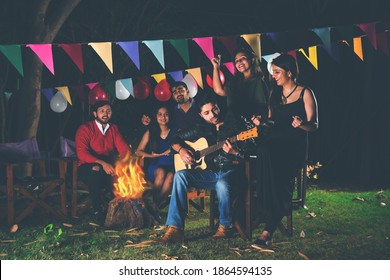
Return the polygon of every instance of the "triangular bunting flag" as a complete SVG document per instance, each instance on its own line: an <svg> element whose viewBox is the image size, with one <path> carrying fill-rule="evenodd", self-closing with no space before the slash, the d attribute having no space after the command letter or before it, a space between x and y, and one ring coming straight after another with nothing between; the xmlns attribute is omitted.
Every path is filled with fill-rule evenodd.
<svg viewBox="0 0 390 280"><path fill-rule="evenodd" d="M204 37L200 38L194 38L191 40L195 41L205 54L210 60L215 57L214 56L213 39L212 37Z"/></svg>
<svg viewBox="0 0 390 280"><path fill-rule="evenodd" d="M256 54L259 59L261 60L261 49L260 38L260 34L243 34L245 35L241 35L241 36L249 45Z"/></svg>
<svg viewBox="0 0 390 280"><path fill-rule="evenodd" d="M53 97L53 88L46 88L41 90L43 94L49 102L50 102Z"/></svg>
<svg viewBox="0 0 390 280"><path fill-rule="evenodd" d="M224 36L222 37L217 37L218 40L221 41L224 46L228 51L231 56L233 56L238 47L237 46L237 36Z"/></svg>
<svg viewBox="0 0 390 280"><path fill-rule="evenodd" d="M312 46L308 48L308 56L303 49L299 49L300 52L304 54L304 55L311 63L315 68L317 70L318 70L318 66L317 51L317 46Z"/></svg>
<svg viewBox="0 0 390 280"><path fill-rule="evenodd" d="M223 64L229 71L232 75L235 75L235 66L233 62L228 62Z"/></svg>
<svg viewBox="0 0 390 280"><path fill-rule="evenodd" d="M269 55L265 55L261 57L267 62L271 63L273 59L280 55L281 54L277 52Z"/></svg>
<svg viewBox="0 0 390 280"><path fill-rule="evenodd" d="M53 75L55 75L54 70L53 58L52 51L52 45L50 44L29 44L25 46L28 47L39 57L42 62Z"/></svg>
<svg viewBox="0 0 390 280"><path fill-rule="evenodd" d="M69 90L67 86L63 86L65 87L57 87L55 88L59 91L62 91L65 98L70 105L72 105L72 101L70 95Z"/></svg>
<svg viewBox="0 0 390 280"><path fill-rule="evenodd" d="M170 72L168 73L172 78L174 81L180 81L184 78L183 71L177 71L173 72Z"/></svg>
<svg viewBox="0 0 390 280"><path fill-rule="evenodd" d="M360 28L367 36L374 49L377 49L376 31L376 23L368 23L366 24L356 24L356 26Z"/></svg>
<svg viewBox="0 0 390 280"><path fill-rule="evenodd" d="M144 44L150 49L161 65L165 70L164 52L163 45L163 40L152 40L150 41L143 41Z"/></svg>
<svg viewBox="0 0 390 280"><path fill-rule="evenodd" d="M331 41L331 27L327 27L325 28L321 28L313 29L313 30L321 40L323 42L323 46L326 52L333 58L337 61L339 61L338 45L333 45Z"/></svg>
<svg viewBox="0 0 390 280"><path fill-rule="evenodd" d="M331 29L330 27L326 27L324 28L320 28L312 29L312 31L316 33L318 37L320 37L321 40L326 51L331 55L332 55L331 36Z"/></svg>
<svg viewBox="0 0 390 280"><path fill-rule="evenodd" d="M288 54L294 57L297 62L297 59L296 50L291 50L287 52Z"/></svg>
<svg viewBox="0 0 390 280"><path fill-rule="evenodd" d="M134 63L138 69L139 71L140 69L140 65L139 48L138 41L132 41L130 42L117 42L117 43L125 52Z"/></svg>
<svg viewBox="0 0 390 280"><path fill-rule="evenodd" d="M353 38L353 45L355 54L363 61L364 61L363 53L362 42L361 37L355 37L357 38Z"/></svg>
<svg viewBox="0 0 390 280"><path fill-rule="evenodd" d="M162 74L157 74L151 75L155 80L158 84L161 80L166 79L166 74L164 73L160 73Z"/></svg>
<svg viewBox="0 0 390 280"><path fill-rule="evenodd" d="M8 102L13 93L11 92L4 92L5 98L7 102Z"/></svg>
<svg viewBox="0 0 390 280"><path fill-rule="evenodd" d="M91 90L97 85L101 83L98 82L92 82L94 83L89 83L85 85Z"/></svg>
<svg viewBox="0 0 390 280"><path fill-rule="evenodd" d="M0 45L0 50L17 70L21 76L24 76L23 69L22 58L21 49L20 45Z"/></svg>
<svg viewBox="0 0 390 280"><path fill-rule="evenodd" d="M279 53L273 53L275 54L266 55L262 57L267 63L267 69L269 73L270 74L272 75L273 74L272 67L272 63L273 59L279 56L281 54Z"/></svg>
<svg viewBox="0 0 390 280"><path fill-rule="evenodd" d="M190 64L189 57L189 53L188 40L186 39L180 39L178 40L169 40L169 43L174 47L185 63L188 67Z"/></svg>
<svg viewBox="0 0 390 280"><path fill-rule="evenodd" d="M186 71L193 76L199 86L203 89L203 83L201 69L199 68L193 68L191 69L187 69Z"/></svg>
<svg viewBox="0 0 390 280"><path fill-rule="evenodd" d="M59 47L63 49L75 64L82 73L84 73L84 68L82 56L82 45L80 44L60 44Z"/></svg>
<svg viewBox="0 0 390 280"><path fill-rule="evenodd" d="M113 73L112 53L112 43L110 42L101 42L97 43L90 43L87 45L91 46L100 57L105 64L107 66L111 73Z"/></svg>
<svg viewBox="0 0 390 280"><path fill-rule="evenodd" d="M285 33L287 32L273 32L271 33L267 33L266 36L269 36L272 40L278 47L280 49L285 49L285 46L288 45L288 34Z"/></svg>
<svg viewBox="0 0 390 280"><path fill-rule="evenodd" d="M387 55L389 55L389 50L387 37L387 33L386 32L382 32L377 34L377 45L380 50Z"/></svg>

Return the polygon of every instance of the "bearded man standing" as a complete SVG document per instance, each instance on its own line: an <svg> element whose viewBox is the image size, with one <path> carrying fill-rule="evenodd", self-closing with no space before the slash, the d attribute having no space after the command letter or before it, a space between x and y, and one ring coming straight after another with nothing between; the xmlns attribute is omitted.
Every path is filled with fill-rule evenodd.
<svg viewBox="0 0 390 280"><path fill-rule="evenodd" d="M173 98L177 103L177 106L174 106L174 121L175 125L178 130L182 130L190 128L202 120L198 113L198 109L195 100L189 97L189 91L186 83L181 81L177 81L170 85L170 90L172 94Z"/></svg>

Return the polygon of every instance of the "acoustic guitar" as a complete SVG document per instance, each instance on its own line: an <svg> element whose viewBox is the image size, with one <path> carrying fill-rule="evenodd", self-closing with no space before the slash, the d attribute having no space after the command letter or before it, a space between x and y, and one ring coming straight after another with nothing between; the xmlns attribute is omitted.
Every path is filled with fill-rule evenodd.
<svg viewBox="0 0 390 280"><path fill-rule="evenodd" d="M226 140L217 142L217 143L211 146L208 146L207 140L203 137L194 142L189 141L185 141L186 147L193 151L195 160L192 165L185 164L178 153L174 155L174 161L175 171L186 169L206 169L207 165L205 159L206 156L222 148L225 141L229 140L230 143L234 143L238 141L242 141L258 137L258 133L257 126L248 130L242 132L235 136L226 139Z"/></svg>

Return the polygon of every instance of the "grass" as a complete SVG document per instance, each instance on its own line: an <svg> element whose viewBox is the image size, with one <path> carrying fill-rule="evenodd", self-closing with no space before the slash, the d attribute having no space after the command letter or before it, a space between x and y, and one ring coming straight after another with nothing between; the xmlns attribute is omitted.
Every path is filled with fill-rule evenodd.
<svg viewBox="0 0 390 280"><path fill-rule="evenodd" d="M22 222L15 233L10 233L9 227L2 225L0 233L0 259L9 260L60 260L64 259L75 260L156 260L169 259L192 260L221 259L238 260L297 260L302 259L325 260L390 260L390 209L387 199L390 195L390 190L380 191L333 191L316 188L310 188L307 193L307 209L301 208L293 211L294 237L285 237L277 230L274 235L274 243L270 251L262 251L251 247L251 243L240 239L237 234L233 239L212 241L208 226L208 213L192 212L186 220L186 243L166 246L150 241L159 239L165 230L161 229L144 229L131 231L127 228L113 232L101 226L95 225L96 221L87 215L79 219L59 221L49 217L42 217L36 221L30 218ZM261 231L260 227L254 230L254 237ZM381 201L387 205L381 206Z"/></svg>

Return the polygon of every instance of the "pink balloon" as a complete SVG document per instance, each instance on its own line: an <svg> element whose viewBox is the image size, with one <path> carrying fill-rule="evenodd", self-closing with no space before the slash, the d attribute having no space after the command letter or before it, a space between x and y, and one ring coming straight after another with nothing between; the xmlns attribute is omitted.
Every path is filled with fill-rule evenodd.
<svg viewBox="0 0 390 280"><path fill-rule="evenodd" d="M109 101L108 96L104 89L99 85L95 85L97 86L93 87L88 96L88 100L90 105L94 105L97 101Z"/></svg>
<svg viewBox="0 0 390 280"><path fill-rule="evenodd" d="M213 88L213 81L211 77L209 77L211 76L207 74L206 79L206 81L209 86L209 87ZM224 85L225 81L225 77L222 71L220 69L219 74L219 75L222 85Z"/></svg>
<svg viewBox="0 0 390 280"><path fill-rule="evenodd" d="M150 92L150 87L149 83L144 80L140 80L134 87L133 90L135 98L138 99L144 100L145 99L149 96Z"/></svg>
<svg viewBox="0 0 390 280"><path fill-rule="evenodd" d="M154 90L154 92L156 99L162 102L168 101L171 97L170 87L168 81L167 83L166 79L163 79L157 84Z"/></svg>

